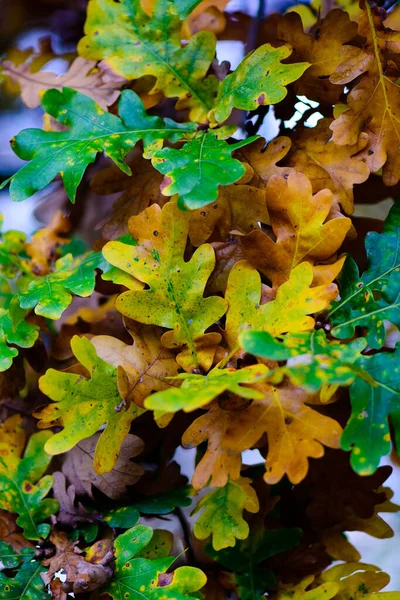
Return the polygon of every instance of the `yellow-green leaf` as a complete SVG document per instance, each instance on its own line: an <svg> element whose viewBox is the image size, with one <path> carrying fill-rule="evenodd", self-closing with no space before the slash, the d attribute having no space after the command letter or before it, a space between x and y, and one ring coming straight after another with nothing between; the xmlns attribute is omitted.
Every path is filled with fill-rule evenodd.
<svg viewBox="0 0 400 600"><path fill-rule="evenodd" d="M107 424L97 443L94 459L94 468L97 474L109 472L117 461L121 445L129 430L132 420L144 411L133 403L127 406L120 394L117 381L118 369L99 358L92 343L84 337L74 336L71 342L72 349L77 360L86 368L90 375L90 379L77 374L62 372L49 368L39 382L40 390L56 402L35 413L36 417L41 419L39 426L45 428L60 424L64 428L48 440L44 448L50 455L66 452L75 446L80 440L88 438L97 432L100 427Z"/></svg>
<svg viewBox="0 0 400 600"><path fill-rule="evenodd" d="M255 514L259 509L259 504L256 492L250 485L251 479L242 477L234 481L230 481L223 487L217 488L202 498L197 504L194 513L204 509L194 527L194 533L197 538L202 540L207 538L211 535L214 549L218 551L224 548L235 545L237 539L243 540L249 536L249 527L243 516L243 509Z"/></svg>
<svg viewBox="0 0 400 600"><path fill-rule="evenodd" d="M166 347L180 347L186 344L193 356L194 363L198 363L195 341L226 312L226 301L216 296L204 298L204 288L215 264L215 254L211 245L205 244L196 250L190 261L185 262L184 257L188 231L188 217L173 203L167 203L161 211L159 205L153 205L129 221L129 228L132 235L138 242L138 246L130 246L117 241L108 243L102 251L107 261L148 285L149 289L125 292L119 296L116 302L117 309L126 316L142 323L158 325L173 330L164 334L162 340Z"/></svg>

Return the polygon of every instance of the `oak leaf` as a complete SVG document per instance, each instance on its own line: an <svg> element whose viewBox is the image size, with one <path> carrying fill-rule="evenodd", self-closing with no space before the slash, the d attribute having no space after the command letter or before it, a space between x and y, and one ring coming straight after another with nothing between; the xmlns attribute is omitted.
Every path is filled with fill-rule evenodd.
<svg viewBox="0 0 400 600"><path fill-rule="evenodd" d="M244 185L243 178L236 184L224 186L219 189L218 196L214 202L195 211L191 214L189 222L189 237L194 246L198 246L206 242L209 238L218 233L218 239L227 240L232 230L247 233L259 227L259 223L269 223L269 218L264 190L250 185Z"/></svg>
<svg viewBox="0 0 400 600"><path fill-rule="evenodd" d="M144 156L148 157L162 146L163 140L168 139L175 141L179 140L185 132L192 132L194 128L192 124L180 125L169 119L163 121L160 117L147 115L142 102L132 90L123 90L118 105L120 118L101 109L91 98L67 87L61 91L55 89L47 90L42 99L42 108L69 129L56 132L37 129L22 130L12 141L13 150L20 158L31 161L22 167L11 179L10 194L13 200L18 201L24 200L51 182L57 174L61 172L65 190L70 200L74 202L77 188L82 179L87 166L94 161L97 154L104 151L124 173L130 174L130 170L124 160L129 151L140 139L144 143Z"/></svg>
<svg viewBox="0 0 400 600"><path fill-rule="evenodd" d="M238 160L232 157L232 152L250 143L256 138L252 137L229 144L225 140L225 136L220 129L217 135L211 131L199 134L194 139L190 140L180 149L169 147L164 148L156 152L152 158L152 165L165 176L161 186L162 193L167 196L179 195L178 201L181 208L198 209L216 200L219 186L232 184L239 180L245 173L245 166Z"/></svg>
<svg viewBox="0 0 400 600"><path fill-rule="evenodd" d="M163 206L168 200L161 192L160 187L163 177L135 148L126 161L131 171L131 175L127 175L114 165L101 170L94 174L90 183L91 189L98 194L107 195L121 192L120 196L114 201L111 213L100 225L104 225L101 233L106 240L115 239L126 234L128 230L128 221L131 216L135 216L154 203Z"/></svg>
<svg viewBox="0 0 400 600"><path fill-rule="evenodd" d="M41 419L38 425L43 429L61 423L64 429L50 438L46 444L46 451L50 454L59 454L72 449L78 442L93 435L102 425L107 424L97 443L94 459L94 469L99 475L111 471L118 459L122 443L129 430L132 420L144 411L133 403L127 406L120 394L117 381L117 367L109 364L98 356L93 345L88 339L75 336L70 343L76 358L87 370L91 378L83 377L79 374L67 373L49 369L39 382L41 391L56 402L34 413L37 418Z"/></svg>
<svg viewBox="0 0 400 600"><path fill-rule="evenodd" d="M54 265L54 271L30 281L27 288L18 295L20 306L25 309L34 309L36 314L45 317L55 320L60 318L63 312L71 303L73 294L82 297L88 297L94 292L96 269L101 269L105 271L110 268L105 262L101 253L92 251L75 258L70 252L57 260Z"/></svg>
<svg viewBox="0 0 400 600"><path fill-rule="evenodd" d="M50 436L50 432L41 432L33 434L30 438L23 457L21 457L25 443L25 434L21 427L22 418L18 415L14 415L0 425L0 508L12 512L18 513L17 524L23 528L26 539L38 540L47 536L51 526L42 522L58 510L58 501L44 497L52 490L53 478L49 475L43 476L52 459L44 451L43 446Z"/></svg>
<svg viewBox="0 0 400 600"><path fill-rule="evenodd" d="M53 488L53 494L60 504L60 508L57 517L57 523L63 526L67 525L76 528L79 523L93 522L91 515L81 503L76 501L75 495L76 491L75 486L71 484L67 488L67 483L64 474L59 471L54 471L53 476L54 481Z"/></svg>
<svg viewBox="0 0 400 600"><path fill-rule="evenodd" d="M370 171L363 157L356 156L368 145L368 134L360 133L359 137L353 145L338 145L331 139L332 133L329 127L332 121L328 119L321 119L313 129L304 128L294 145L294 151L290 154L289 162L297 171L302 173L310 179L315 194L323 189L328 189L332 192L334 201L340 203L346 213L351 214L354 210L353 185L362 183L368 179Z"/></svg>
<svg viewBox="0 0 400 600"><path fill-rule="evenodd" d="M228 392L243 398L250 399L260 397L259 392L248 386L265 378L268 370L264 365L252 365L239 370L215 368L205 375L191 374L186 373L177 375L175 379L184 381L180 387L168 389L151 395L145 402L145 406L149 409L170 412L175 412L179 410L190 412L204 406L220 395Z"/></svg>
<svg viewBox="0 0 400 600"><path fill-rule="evenodd" d="M157 0L150 17L142 10L140 0L124 0L118 3L100 0L91 0L85 25L86 36L79 41L78 48L79 54L88 60L102 60L118 74L128 79L136 79L148 75L157 78L151 94L161 91L167 97L178 98L177 110L189 108L191 120L201 122L206 120L208 112L212 108L217 91L218 80L213 76L206 76L215 54L216 37L210 32L202 31L192 36L185 46L181 46L181 28L182 20L177 3L170 0Z"/></svg>
<svg viewBox="0 0 400 600"><path fill-rule="evenodd" d="M277 29L277 37L291 45L294 53L289 58L289 62L307 61L311 65L295 84L296 94L303 95L315 101L330 104L337 102L344 87L335 89L334 85L327 79L342 62L352 57L357 50L346 43L351 41L357 36L357 24L351 21L347 12L338 9L330 11L323 19L318 21L308 34L304 32L300 16L292 11L281 17Z"/></svg>
<svg viewBox="0 0 400 600"><path fill-rule="evenodd" d="M259 106L276 104L283 100L287 93L285 86L300 78L309 66L308 62L289 64L281 62L291 55L292 49L288 44L275 48L269 44L264 44L246 55L234 72L230 74L220 83L215 108L212 112L213 116L217 122L224 122L230 115L234 108L249 111L257 109Z"/></svg>
<svg viewBox="0 0 400 600"><path fill-rule="evenodd" d="M365 327L368 331L365 335L369 345L373 348L379 348L384 344L386 337L384 319L400 326L398 311L400 305L399 290L400 253L399 249L400 237L400 206L397 202L391 209L383 227L382 233L369 232L365 240L365 247L368 260L368 267L361 277L356 262L348 255L343 270L339 277L340 299L333 303L329 316L331 322L333 326L332 333L336 338L344 339L352 337L357 326Z"/></svg>
<svg viewBox="0 0 400 600"><path fill-rule="evenodd" d="M308 467L308 458L317 458L324 455L323 444L334 449L339 447L342 428L335 420L321 414L305 404L318 404L318 397L310 395L306 391L288 384L278 387L266 384L256 384L256 388L263 392L264 398L260 400L253 400L249 407L236 410L225 410L212 406L207 414L195 420L185 433L182 441L185 446L193 440L194 446L209 438L211 445L207 453L197 466L193 483L195 487L214 471L221 481L227 476L227 470L220 457L228 458L227 464L237 479L238 461L238 454L256 445L265 433L267 434L268 446L264 478L267 483L275 484L286 474L292 483L297 484L306 476Z"/></svg>
<svg viewBox="0 0 400 600"><path fill-rule="evenodd" d="M241 457L241 452L228 447L229 437L229 432L233 425L233 421L237 418L237 411L223 410L216 401L210 407L206 413L194 420L182 436L182 443L185 448L197 447L208 439L207 449L201 459L196 466L192 479L192 484L195 489L201 489L207 485L219 487L225 486L229 480L234 481L239 478L242 464Z"/></svg>
<svg viewBox="0 0 400 600"><path fill-rule="evenodd" d="M7 60L3 61L1 65L1 74L7 76L20 85L20 96L28 108L35 108L40 105L43 92L49 89L61 89L65 87L70 87L90 97L100 106L105 109L116 101L120 93L120 89L124 82L123 78L107 76L103 70L95 68L96 62L77 57L70 65L67 72L58 76L54 73L49 71L40 71L32 72L30 61L17 64Z"/></svg>
<svg viewBox="0 0 400 600"><path fill-rule="evenodd" d="M358 378L352 385L350 389L350 396L352 407L352 413L343 433L341 444L343 449L352 451L351 458L351 463L356 472L362 475L368 475L374 472L379 464L381 457L389 453L391 448L388 418L392 416L393 431L397 445L400 437L399 401L400 393L399 366L400 344L397 344L394 353L383 352L369 357L364 356L357 361L357 365L368 373L373 381L368 382Z"/></svg>
<svg viewBox="0 0 400 600"><path fill-rule="evenodd" d="M241 477L234 481L228 481L224 487L217 488L201 498L194 509L193 514L205 509L194 525L194 534L199 540L207 539L211 534L213 547L216 551L235 545L237 539L244 540L249 536L249 527L243 516L243 510L253 513L259 512L259 503L256 492L251 485L251 479Z"/></svg>
<svg viewBox="0 0 400 600"><path fill-rule="evenodd" d="M299 263L306 261L312 265L331 258L341 245L351 225L350 219L344 217L327 220L332 206L332 193L328 190L322 190L313 196L310 180L301 173L290 173L287 179L274 175L269 181L266 189L267 197L267 205L276 242L260 230L256 230L241 239L245 255L249 262L267 276L275 288L288 280L291 272ZM332 282L331 265L320 265L316 271L319 283ZM335 264L335 278L344 261L340 259Z"/></svg>
<svg viewBox="0 0 400 600"><path fill-rule="evenodd" d="M356 562L336 565L321 574L318 579L323 585L337 585L338 589L334 600L346 600L357 599L374 600L374 595L377 600L400 600L400 592L387 592L379 593L382 588L386 587L390 580L389 576L373 565Z"/></svg>
<svg viewBox="0 0 400 600"><path fill-rule="evenodd" d="M95 450L101 434L97 433L90 438L81 440L75 447L68 452L62 466L62 472L74 486L77 495L86 495L93 499L92 485L114 500L118 500L127 494L127 486L135 484L144 472L143 467L129 460L141 453L143 449L143 442L136 436L128 433L122 443L119 456L111 472L100 474L96 473L93 467L93 461Z"/></svg>
<svg viewBox="0 0 400 600"><path fill-rule="evenodd" d="M39 561L25 562L14 577L8 577L0 571L0 600L48 600L49 596L44 587L41 575L46 570Z"/></svg>
<svg viewBox="0 0 400 600"><path fill-rule="evenodd" d="M117 537L114 542L115 552L115 569L110 583L100 590L100 594L107 595L114 600L132 600L143 595L150 600L160 600L160 598L179 598L189 600L195 600L198 596L197 591L203 587L206 581L206 577L200 569L188 566L179 567L170 573L166 573L176 559L172 557L163 557L152 560L142 558L142 554L153 537L153 530L143 525L137 525Z"/></svg>
<svg viewBox="0 0 400 600"><path fill-rule="evenodd" d="M123 394L125 400L128 404L132 402L143 408L145 399L152 393L170 389L176 384L170 379L177 376L179 367L172 351L162 346L160 339L163 332L161 328L142 325L128 319L126 323L127 329L133 340L133 345L128 345L116 338L109 336L94 336L91 341L98 355L109 364L122 367L128 378L128 385L127 394Z"/></svg>
<svg viewBox="0 0 400 600"><path fill-rule="evenodd" d="M330 126L333 133L333 141L340 145L356 145L361 131L369 135L369 143L364 153L366 163L372 172L376 172L383 167L383 182L387 185L395 185L400 179L400 155L398 150L400 142L400 92L395 77L386 74L386 53L400 53L400 33L386 28L382 23L385 16L378 11L373 12L369 4L365 2L363 11L359 19L359 34L367 40L359 50L351 47L353 56L340 64L330 79L335 84L345 85L360 77L360 81L352 88L347 98L347 108Z"/></svg>
<svg viewBox="0 0 400 600"><path fill-rule="evenodd" d="M358 338L347 344L341 344L334 340L328 340L323 330L313 330L302 333L290 333L284 336L271 336L268 332L246 331L241 334L240 342L245 351L262 358L277 361L287 361L286 365L277 367L268 377L269 381L280 383L286 375L294 385L300 386L310 392L317 392L322 386L327 384L344 386L352 384L358 375L368 377L358 365L357 361L362 357L361 353L367 345L365 338ZM370 382L374 383L371 377Z"/></svg>
<svg viewBox="0 0 400 600"><path fill-rule="evenodd" d="M229 277L225 296L229 304L226 320L225 334L231 353L239 348L239 334L243 331L250 329L266 331L273 335L290 332L298 332L312 329L315 323L314 319L308 315L319 312L328 307L330 303L337 295L337 287L333 284L326 284L310 288L313 277L312 268L309 263L305 262L298 265L291 271L288 281L284 282L278 289L276 298L272 301L261 304L261 298L262 288L260 274L246 261L239 261L232 269Z"/></svg>
<svg viewBox="0 0 400 600"><path fill-rule="evenodd" d="M129 228L131 233L137 240L138 246L129 246L120 242L110 242L102 249L107 261L128 273L149 286L146 290L125 292L118 297L116 304L117 308L122 314L142 323L159 325L174 330L164 334L162 342L168 347L187 345L196 364L196 350L194 341L202 335L204 331L223 315L226 310L226 301L217 297L203 298L204 287L213 269L215 262L214 250L207 244L197 249L188 263L184 261L183 256L186 244L188 229L187 217L175 204L170 202L161 210L158 205L153 205L139 215L130 219Z"/></svg>
<svg viewBox="0 0 400 600"><path fill-rule="evenodd" d="M14 346L21 348L31 348L35 343L39 335L38 326L25 322L26 311L19 306L17 297L13 297L9 305L8 309L0 308L0 372L5 371L11 367L13 360L19 353L18 349Z"/></svg>

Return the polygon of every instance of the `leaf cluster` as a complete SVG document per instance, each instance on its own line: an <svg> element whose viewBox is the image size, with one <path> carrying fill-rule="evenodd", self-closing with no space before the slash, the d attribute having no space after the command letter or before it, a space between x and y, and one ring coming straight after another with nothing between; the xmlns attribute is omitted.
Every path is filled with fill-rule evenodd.
<svg viewBox="0 0 400 600"><path fill-rule="evenodd" d="M369 205L396 195L400 176L400 8L389 13L365 0L358 5L337 0L328 12L317 2L249 23L245 15L230 17L224 0L88 0L84 29L73 54L58 55L42 42L38 51L10 50L1 62L1 84L30 108L43 107L44 129L24 129L10 142L14 153L26 163L3 184L17 203L41 191L46 198L38 213L46 223L31 233L0 229L0 600L66 600L71 594L83 600L181 600L238 598L242 600L400 599L400 592L382 592L390 578L375 565L364 564L345 532L360 531L382 540L394 534L382 515L400 510L385 483L392 470L379 464L382 458L400 447L400 203L392 200L383 220L361 218L360 198ZM235 69L216 59L217 41L243 39L236 19L252 46ZM279 134L268 142L259 135L272 111L279 121ZM59 57L67 63L66 73L56 76L47 64ZM299 117L299 100L309 108Z"/></svg>

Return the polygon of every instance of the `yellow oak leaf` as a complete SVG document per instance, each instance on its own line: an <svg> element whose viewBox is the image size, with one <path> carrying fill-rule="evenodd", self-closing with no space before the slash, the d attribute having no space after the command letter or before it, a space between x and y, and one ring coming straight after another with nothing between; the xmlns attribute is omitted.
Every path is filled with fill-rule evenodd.
<svg viewBox="0 0 400 600"><path fill-rule="evenodd" d="M316 587L312 585L315 579L313 575L311 575L294 585L292 584L280 585L277 591L271 594L271 598L274 600L330 600L336 597L339 587L337 583L333 582L322 583Z"/></svg>
<svg viewBox="0 0 400 600"><path fill-rule="evenodd" d="M390 582L390 577L376 566L357 562L336 565L325 571L318 577L318 581L323 585L335 584L339 587L335 596L335 600L400 600L400 592L386 592L380 593L380 590L385 587Z"/></svg>
<svg viewBox="0 0 400 600"><path fill-rule="evenodd" d="M312 196L312 186L308 178L300 173L291 173L287 179L274 175L269 181L266 189L267 197L267 204L276 241L258 229L243 237L241 241L245 255L249 262L270 279L275 289L289 278L292 271L299 263L306 261L312 265L331 258L341 245L351 226L351 220L345 217L328 219L332 206L332 194L327 188ZM326 283L331 282L330 275L332 265L327 265L326 270L328 275ZM326 268L321 264L318 268L320 277ZM339 272L343 262L343 260L337 264Z"/></svg>
<svg viewBox="0 0 400 600"><path fill-rule="evenodd" d="M364 151L365 161L372 172L376 172L383 167L383 182L387 185L395 185L400 179L400 89L397 83L398 75L390 76L386 74L387 53L394 56L400 53L400 32L387 29L382 22L385 15L378 10L373 12L368 2L365 2L364 10L359 19L359 34L367 39L361 48L352 48L354 56L340 64L335 72L331 75L330 80L335 84L345 85L360 77L360 81L352 89L347 97L347 108L330 126L333 133L333 141L339 145L355 145L361 132L368 133L369 143Z"/></svg>
<svg viewBox="0 0 400 600"><path fill-rule="evenodd" d="M320 312L328 307L330 303L337 295L337 288L335 284L328 284L312 287L313 274L311 265L307 262L301 263L294 268L289 279L279 287L274 300L261 305L261 297L262 291L261 278L257 270L246 261L239 261L232 269L228 279L228 283L225 297L229 305L226 320L225 334L231 352L237 350L239 334L243 331L249 329L268 332L272 335L278 335L283 333L304 331L312 329L315 323L314 318L308 315Z"/></svg>
<svg viewBox="0 0 400 600"><path fill-rule="evenodd" d="M149 289L125 292L117 298L116 307L123 315L145 324L155 324L172 330L163 335L163 344L168 347L181 347L187 345L192 355L194 364L198 364L195 340L203 335L206 329L215 323L226 311L226 301L216 296L204 298L204 288L215 264L215 254L211 245L205 244L199 247L187 263L184 259L188 230L188 217L175 203L170 202L161 209L158 205L154 204L139 215L131 218L129 222L129 231L137 241L137 247L119 242L109 242L102 250L107 261L148 285Z"/></svg>

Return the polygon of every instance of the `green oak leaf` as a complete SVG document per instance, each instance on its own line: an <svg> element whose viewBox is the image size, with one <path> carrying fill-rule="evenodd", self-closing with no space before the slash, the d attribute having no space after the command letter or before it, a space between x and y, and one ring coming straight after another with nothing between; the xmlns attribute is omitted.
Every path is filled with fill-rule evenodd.
<svg viewBox="0 0 400 600"><path fill-rule="evenodd" d="M49 595L40 574L46 572L46 569L42 566L40 562L32 561L33 562L24 563L18 572L15 577L7 577L4 573L0 572L0 600L49 600Z"/></svg>
<svg viewBox="0 0 400 600"><path fill-rule="evenodd" d="M380 348L384 343L386 336L384 320L388 320L400 328L400 203L396 203L390 211L384 225L382 234L371 232L367 234L365 244L368 261L368 268L360 278L357 265L351 257L347 257L344 267L339 277L340 300L333 302L329 317L333 326L332 335L341 339L351 338L354 334L356 325L368 329L366 336L368 344L373 348Z"/></svg>
<svg viewBox="0 0 400 600"><path fill-rule="evenodd" d="M240 340L242 348L251 354L266 359L278 361L287 361L285 366L278 367L272 371L269 380L275 383L280 383L286 375L295 385L300 386L312 393L318 391L323 384L350 385L357 375L363 376L362 371L354 362L361 357L361 353L367 345L365 338L359 338L346 345L334 340L328 340L323 330L313 330L308 332L294 333L274 337L267 332L255 331L246 331L241 333Z"/></svg>
<svg viewBox="0 0 400 600"><path fill-rule="evenodd" d="M375 354L369 357L362 357L357 364L374 379L374 385L370 385L364 380L357 378L350 388L350 396L352 408L352 414L341 437L341 445L344 450L352 450L351 463L355 471L362 475L369 475L377 469L381 457L389 453L391 448L388 417L391 416L395 431L396 443L400 444L400 345L398 342L394 353L384 352Z"/></svg>
<svg viewBox="0 0 400 600"><path fill-rule="evenodd" d="M13 360L18 355L18 351L15 347L10 347L9 343L23 348L29 348L33 346L39 335L38 326L32 325L28 323L24 320L26 311L20 308L16 296L11 302L8 310L0 308L0 373L10 368Z"/></svg>
<svg viewBox="0 0 400 600"><path fill-rule="evenodd" d="M102 519L109 527L126 529L133 527L139 521L140 515L138 511L135 506L125 506L121 507L112 509L106 513L102 515Z"/></svg>
<svg viewBox="0 0 400 600"><path fill-rule="evenodd" d="M249 536L249 526L243 517L243 509L256 514L260 508L256 492L250 485L252 479L241 477L235 481L229 480L225 486L213 490L200 499L192 513L193 514L205 509L198 519L194 526L194 535L201 540L207 539L211 534L213 548L217 551L235 545L237 539L244 540Z"/></svg>
<svg viewBox="0 0 400 600"><path fill-rule="evenodd" d="M24 530L24 534L27 539L37 540L47 537L51 526L42 522L57 511L59 507L58 500L45 498L53 486L53 477L49 475L43 476L52 459L44 450L44 445L51 435L51 432L38 432L31 436L24 454L23 458L19 459L18 451L22 451L23 444L15 443L15 449L6 454L2 453L0 457L0 508L19 515L16 522ZM10 419L3 424L0 433L4 441L8 436L10 448L14 448L13 441L21 434L19 426L10 432L7 428L7 423Z"/></svg>
<svg viewBox="0 0 400 600"><path fill-rule="evenodd" d="M145 408L171 413L180 410L190 412L204 406L209 403L215 398L225 392L229 392L248 399L260 399L264 397L263 393L246 386L258 382L266 377L269 369L264 365L252 365L239 370L214 368L206 375L202 375L186 373L182 373L173 378L183 380L181 387L172 387L149 396L145 401Z"/></svg>
<svg viewBox="0 0 400 600"><path fill-rule="evenodd" d="M118 74L131 80L150 75L157 80L150 93L161 91L168 98L178 98L177 109L190 109L190 120L196 122L203 122L207 120L207 114L213 106L217 94L218 82L215 76L207 76L207 72L215 56L216 40L214 33L201 31L192 36L185 45L181 44L181 15L188 12L194 3L175 2L175 0L155 0L151 18L142 9L140 0L122 0L118 3L111 0L90 0L85 27L86 36L78 43L78 50L80 55L90 60L101 60Z"/></svg>
<svg viewBox="0 0 400 600"><path fill-rule="evenodd" d="M262 105L276 104L283 100L287 94L286 86L299 78L310 65L306 63L284 64L280 62L291 55L293 49L288 44L275 48L269 44L264 44L245 56L234 72L226 77L220 84L215 108L213 114L217 122L223 122L228 118L234 108L249 111L255 110Z"/></svg>
<svg viewBox="0 0 400 600"><path fill-rule="evenodd" d="M199 135L185 144L181 149L171 148L164 148L153 155L152 160L153 166L165 176L161 187L163 195L170 196L179 194L178 202L181 208L187 207L192 210L196 210L212 202L217 198L219 185L231 185L240 179L245 173L245 167L240 161L232 157L232 152L254 141L258 136L251 137L229 145L225 140L218 138L214 132L207 132Z"/></svg>
<svg viewBox="0 0 400 600"><path fill-rule="evenodd" d="M41 419L40 427L45 428L61 423L64 428L49 439L45 446L46 452L53 455L66 452L75 446L78 442L95 434L103 425L107 424L98 441L94 457L94 470L99 474L111 471L118 458L122 443L129 431L132 420L145 411L133 403L129 406L124 405L118 386L118 369L100 358L96 353L95 347L87 338L74 336L71 341L71 347L76 358L90 374L90 379L77 374L62 372L49 368L39 381L40 390L55 402L34 413L37 418Z"/></svg>
<svg viewBox="0 0 400 600"><path fill-rule="evenodd" d="M19 294L20 306L25 309L35 309L36 314L55 320L60 318L63 312L71 303L73 294L82 297L89 297L94 290L96 269L106 269L104 260L101 252L95 252L91 251L82 257L73 258L72 254L68 254L58 259L54 265L55 271L49 274L31 281L25 291Z"/></svg>
<svg viewBox="0 0 400 600"><path fill-rule="evenodd" d="M195 128L194 124L180 125L167 118L164 122L160 117L147 115L141 100L132 90L124 90L121 94L118 106L120 118L103 110L89 97L69 88L61 90L50 89L43 95L42 106L45 111L70 129L61 132L45 131L38 129L27 129L20 132L12 142L12 147L17 156L30 162L24 166L11 178L10 191L11 198L16 201L24 200L49 184L57 174L61 173L66 193L72 202L75 198L76 190L88 165L94 161L98 153L104 151L124 173L131 174L130 169L123 159L139 139L143 141L145 157L150 157L154 152L162 147L163 140L178 141L186 132L190 133Z"/></svg>
<svg viewBox="0 0 400 600"><path fill-rule="evenodd" d="M302 534L300 529L282 529L277 530L257 531L252 533L246 540L237 542L235 548L229 548L216 552L211 545L206 547L206 553L225 568L232 572L230 579L231 583L235 586L237 594L240 600L261 600L268 588L273 588L276 582L275 575L270 569L258 566L266 559L288 550L298 545Z"/></svg>
<svg viewBox="0 0 400 600"><path fill-rule="evenodd" d="M19 554L8 544L3 541L0 541L0 571L4 569L13 569L19 566L21 562L26 562L30 560L34 557L35 553L34 549L26 548L22 549Z"/></svg>
<svg viewBox="0 0 400 600"><path fill-rule="evenodd" d="M149 526L137 525L117 537L114 543L115 551L115 570L110 583L100 589L100 593L114 600L135 600L140 597L149 600L190 600L199 598L197 592L206 584L206 577L200 569L187 566L179 567L171 573L166 573L174 561L175 557L163 557L150 560L140 556L152 539L153 531Z"/></svg>

